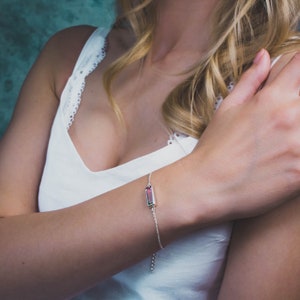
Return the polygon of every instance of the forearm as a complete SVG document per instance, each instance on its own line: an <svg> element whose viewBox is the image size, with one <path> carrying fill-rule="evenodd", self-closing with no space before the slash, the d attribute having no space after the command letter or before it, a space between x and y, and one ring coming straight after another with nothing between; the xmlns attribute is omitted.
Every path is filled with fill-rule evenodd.
<svg viewBox="0 0 300 300"><path fill-rule="evenodd" d="M86 288L148 256L158 249L158 244L151 212L146 205L145 201L144 188L148 179L144 177L123 187L76 206L57 211L12 217L1 219L0 226L1 245L0 250L0 298L7 299L58 299L63 299ZM179 236L186 229L178 211L183 211L176 199L167 199L159 190L165 189L167 195L169 190L173 190L171 178L178 178L177 186L180 180L180 175L174 173L172 177L167 169L156 172L153 177L154 183L158 187L157 199L158 203L157 214L163 244L165 245ZM169 178L168 182L163 178Z"/></svg>
<svg viewBox="0 0 300 300"><path fill-rule="evenodd" d="M111 193L77 206L58 211L13 217L1 220L1 252L0 256L1 262L0 280L1 284L0 294L1 298L10 299L62 299L94 284L105 277L114 273L148 255L157 247L150 213L145 206L141 192L142 184L135 183L140 188L130 197L118 197L118 191Z"/></svg>

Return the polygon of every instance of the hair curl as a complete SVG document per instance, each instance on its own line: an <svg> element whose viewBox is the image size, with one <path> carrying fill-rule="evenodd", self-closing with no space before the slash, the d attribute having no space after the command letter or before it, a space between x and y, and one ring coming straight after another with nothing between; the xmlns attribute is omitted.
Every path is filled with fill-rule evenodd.
<svg viewBox="0 0 300 300"><path fill-rule="evenodd" d="M191 75L174 89L169 95L163 104L162 111L166 123L172 130L184 133L197 138L201 135L213 115L216 98L221 95L224 99L228 94L228 83L237 82L243 73L251 64L257 52L263 48L269 51L272 58L287 52L294 51L300 48L300 41L297 29L297 23L299 19L300 4L299 0L235 0L235 6L232 0L220 0L213 17L213 32L210 46L206 54L191 70ZM155 0L119 0L120 7L122 12L117 22L127 21L136 36L136 43L130 50L114 62L106 71L104 75L104 85L108 93L110 101L120 119L122 115L111 94L111 84L116 75L127 66L135 61L145 58L152 44L156 21Z"/></svg>

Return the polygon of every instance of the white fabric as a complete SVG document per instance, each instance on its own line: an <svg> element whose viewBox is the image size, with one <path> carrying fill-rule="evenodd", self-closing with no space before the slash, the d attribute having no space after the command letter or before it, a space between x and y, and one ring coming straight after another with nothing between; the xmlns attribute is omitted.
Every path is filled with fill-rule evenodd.
<svg viewBox="0 0 300 300"><path fill-rule="evenodd" d="M68 134L68 129L71 125L81 100L81 94L84 88L86 76L90 74L105 56L104 47L107 30L99 28L93 33L83 49L74 70L65 87L53 125L50 138L45 166L39 192L39 211L49 211L71 206L82 202L116 188L169 164L183 157L192 151L197 143L196 139L183 135L174 135L173 142L158 150L113 168L98 172L94 172L88 169L77 152ZM95 287L79 295L75 299L111 299L115 300L122 299L186 299L216 299L216 295L222 274L225 256L231 233L231 223L226 223L204 229L188 236L169 245L157 254L155 270L152 274L149 270L150 262L149 258L101 283Z"/></svg>

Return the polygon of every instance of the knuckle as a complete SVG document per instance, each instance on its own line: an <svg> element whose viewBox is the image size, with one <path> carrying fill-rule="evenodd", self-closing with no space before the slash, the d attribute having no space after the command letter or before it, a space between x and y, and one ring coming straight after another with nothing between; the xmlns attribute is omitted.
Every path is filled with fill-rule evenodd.
<svg viewBox="0 0 300 300"><path fill-rule="evenodd" d="M276 129L281 129L291 130L296 128L300 126L299 121L298 114L296 110L293 106L287 106L283 107L281 106L279 107L273 111L272 116L272 122L274 125Z"/></svg>

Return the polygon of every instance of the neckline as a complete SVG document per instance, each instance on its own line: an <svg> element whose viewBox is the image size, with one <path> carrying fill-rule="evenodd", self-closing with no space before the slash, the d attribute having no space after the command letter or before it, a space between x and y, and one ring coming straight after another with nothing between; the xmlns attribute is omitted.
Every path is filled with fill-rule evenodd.
<svg viewBox="0 0 300 300"><path fill-rule="evenodd" d="M192 137L175 133L172 136L173 144L166 140L166 145L148 153L137 157L126 162L113 167L97 171L93 171L88 167L76 148L68 132L69 126L66 126L66 121L63 107L68 101L72 94L66 92L71 89L72 91L75 83L78 86L80 86L79 93L77 94L79 102L78 106L74 115L74 119L78 109L82 100L82 94L85 88L86 80L89 75L96 69L103 60L107 54L106 40L109 33L109 29L97 28L91 35L84 46L79 56L72 73L64 88L61 98L60 108L61 112L60 123L61 121L64 129L63 131L72 152L76 159L84 170L89 173L94 175L101 174L105 172L113 172L124 169L131 165L135 165L138 167L139 163L150 157L154 157L158 155L174 148L178 148L183 155L186 155L183 144L182 143L184 140L197 142L198 140ZM85 67L89 71L85 72L82 72L79 67L82 61L85 57L91 47L94 53L97 52L92 63L92 68ZM98 40L94 37L102 37L102 43L100 44ZM81 80L81 82L73 82L74 78ZM96 40L96 45L94 46L92 42ZM100 60L100 56L98 53L102 53L102 57ZM67 99L63 98L67 97Z"/></svg>
<svg viewBox="0 0 300 300"><path fill-rule="evenodd" d="M177 151L181 152L183 156L187 155L188 150L185 148L185 144L191 143L195 144L199 141L197 139L190 136L186 136L182 135L176 137L176 134L174 134L174 138L172 143L166 143L166 145L148 153L141 155L123 163L112 167L96 171L91 170L86 164L81 156L77 150L67 130L64 128L63 133L64 134L71 151L77 161L86 172L90 174L96 175L106 173L113 173L121 170L126 169L131 166L135 166L137 168L142 167L145 160L157 157L161 154L166 153L171 153L177 149ZM63 118L61 118L61 122L63 123Z"/></svg>

